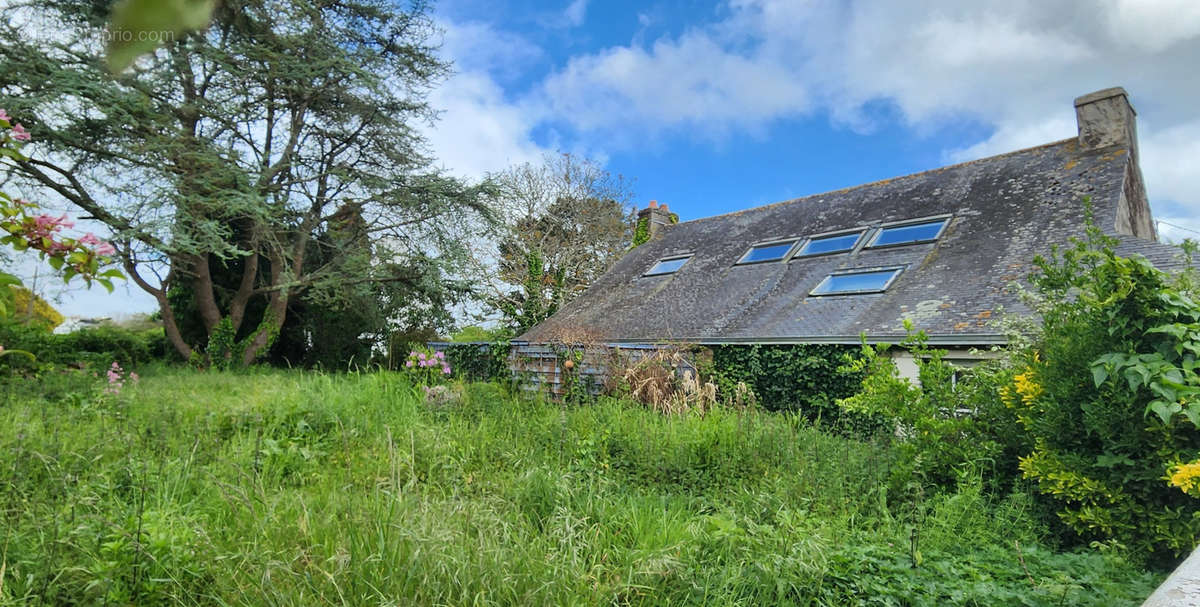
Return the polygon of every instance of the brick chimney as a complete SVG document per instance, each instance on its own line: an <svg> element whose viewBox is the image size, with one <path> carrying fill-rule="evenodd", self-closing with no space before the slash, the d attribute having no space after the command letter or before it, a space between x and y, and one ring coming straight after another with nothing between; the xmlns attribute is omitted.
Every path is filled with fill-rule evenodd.
<svg viewBox="0 0 1200 607"><path fill-rule="evenodd" d="M666 204L661 205L655 200L651 200L646 208L640 210L637 215L638 219L637 224L638 228L634 237L636 246L657 236L665 226L675 223ZM642 224L647 227L642 235Z"/></svg>
<svg viewBox="0 0 1200 607"><path fill-rule="evenodd" d="M1136 113L1129 101L1127 92L1121 86L1098 91L1078 97L1074 101L1078 126L1078 141L1081 150L1092 150L1114 146L1122 146L1128 151L1128 160L1123 190L1116 212L1114 229L1119 233L1157 241L1157 237L1139 164L1136 124Z"/></svg>

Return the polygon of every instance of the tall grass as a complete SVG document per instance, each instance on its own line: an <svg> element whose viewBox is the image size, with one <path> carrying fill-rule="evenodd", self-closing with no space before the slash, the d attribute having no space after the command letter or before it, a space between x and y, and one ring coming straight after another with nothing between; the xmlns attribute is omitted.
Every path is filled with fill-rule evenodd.
<svg viewBox="0 0 1200 607"><path fill-rule="evenodd" d="M1057 554L1042 545L1026 499L989 500L967 470L957 494L898 501L884 494L892 454L887 445L839 438L792 416L714 409L706 414L666 417L616 399L574 408L514 395L489 384L466 384L462 403L428 408L402 377L386 373L336 376L302 372L208 373L162 370L115 396L101 394L90 377L66 375L2 386L0 430L0 604L411 605L703 604L739 605L970 604L1136 604L1156 581L1112 554Z"/></svg>

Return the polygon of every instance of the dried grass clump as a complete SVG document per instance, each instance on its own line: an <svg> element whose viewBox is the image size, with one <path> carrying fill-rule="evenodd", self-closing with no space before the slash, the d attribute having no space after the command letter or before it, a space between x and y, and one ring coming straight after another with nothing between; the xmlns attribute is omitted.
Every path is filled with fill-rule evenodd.
<svg viewBox="0 0 1200 607"><path fill-rule="evenodd" d="M657 350L636 358L628 358L610 363L611 377L617 379L616 385L610 385L610 392L627 392L628 397L664 414L679 414L687 412L706 413L718 404L717 387L714 383L702 380L693 368L684 351L675 348Z"/></svg>

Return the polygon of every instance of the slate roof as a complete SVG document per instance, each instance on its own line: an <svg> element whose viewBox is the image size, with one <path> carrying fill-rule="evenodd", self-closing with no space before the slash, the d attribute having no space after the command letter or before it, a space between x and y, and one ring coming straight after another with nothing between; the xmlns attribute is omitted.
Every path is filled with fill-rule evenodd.
<svg viewBox="0 0 1200 607"><path fill-rule="evenodd" d="M1033 256L1084 232L1084 197L1091 197L1097 225L1113 226L1130 162L1128 148L1118 145L1084 151L1076 138L935 170L669 226L658 237L630 251L582 295L519 339L533 344L581 327L603 341L641 343L675 340L698 343L774 342L857 343L864 332L873 340L893 341L903 336L902 320L908 317L936 343L973 345L1003 342L993 321L1003 313L1029 313L1009 286L1031 272ZM937 242L750 265L734 265L752 244L945 214L953 218ZM830 271L891 266L906 268L885 293L814 296L808 295ZM1175 267L1177 248L1122 234L1119 254L1141 254L1162 267ZM664 276L642 277L658 259L682 254L695 254L677 273Z"/></svg>

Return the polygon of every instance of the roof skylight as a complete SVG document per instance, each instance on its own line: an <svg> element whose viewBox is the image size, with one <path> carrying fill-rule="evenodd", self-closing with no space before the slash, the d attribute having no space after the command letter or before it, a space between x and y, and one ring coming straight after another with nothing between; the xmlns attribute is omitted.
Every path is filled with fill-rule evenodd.
<svg viewBox="0 0 1200 607"><path fill-rule="evenodd" d="M863 232L859 231L852 233L826 236L809 239L805 244L796 254L796 256L809 256L842 252L852 250L862 236Z"/></svg>
<svg viewBox="0 0 1200 607"><path fill-rule="evenodd" d="M918 243L936 240L940 235L948 222L948 218L932 221L887 227L882 228L875 236L869 245L871 247L877 247Z"/></svg>
<svg viewBox="0 0 1200 607"><path fill-rule="evenodd" d="M737 263L742 264L776 261L783 259L791 249L796 241L791 239L791 241L772 243L752 246L742 257Z"/></svg>
<svg viewBox="0 0 1200 607"><path fill-rule="evenodd" d="M660 260L646 272L643 276L650 276L671 274L677 271L690 259L691 255L684 256L665 259Z"/></svg>
<svg viewBox="0 0 1200 607"><path fill-rule="evenodd" d="M885 291L902 270L901 268L890 268L879 270L854 271L829 274L810 294L814 296L842 294L856 294L873 293Z"/></svg>

